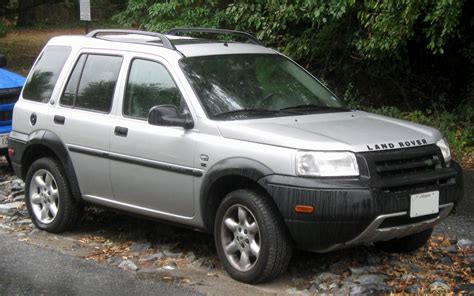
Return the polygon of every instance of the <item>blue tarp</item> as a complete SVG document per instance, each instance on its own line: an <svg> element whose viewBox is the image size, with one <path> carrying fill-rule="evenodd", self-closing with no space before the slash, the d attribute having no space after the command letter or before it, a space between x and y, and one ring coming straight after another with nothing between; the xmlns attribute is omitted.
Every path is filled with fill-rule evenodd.
<svg viewBox="0 0 474 296"><path fill-rule="evenodd" d="M6 89L22 87L25 82L25 78L22 76L4 69L0 69L0 89Z"/></svg>

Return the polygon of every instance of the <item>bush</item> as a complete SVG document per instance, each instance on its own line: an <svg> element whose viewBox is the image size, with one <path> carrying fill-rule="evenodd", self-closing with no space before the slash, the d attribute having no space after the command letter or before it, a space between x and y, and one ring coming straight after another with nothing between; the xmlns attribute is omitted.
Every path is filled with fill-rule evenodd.
<svg viewBox="0 0 474 296"><path fill-rule="evenodd" d="M123 26L139 28L152 31L163 32L175 27L219 27L223 16L217 9L217 1L214 0L210 1L192 0L180 1L174 0L170 1L142 0L130 0L126 10L115 16L112 20Z"/></svg>
<svg viewBox="0 0 474 296"><path fill-rule="evenodd" d="M0 20L0 37L2 37L6 36L6 34L10 31L10 27L3 23L1 19Z"/></svg>

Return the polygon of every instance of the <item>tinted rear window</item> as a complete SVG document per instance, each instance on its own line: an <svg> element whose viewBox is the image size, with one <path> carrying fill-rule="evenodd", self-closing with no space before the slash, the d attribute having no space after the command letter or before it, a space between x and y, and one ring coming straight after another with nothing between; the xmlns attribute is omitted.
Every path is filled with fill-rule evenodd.
<svg viewBox="0 0 474 296"><path fill-rule="evenodd" d="M60 101L60 105L71 107L109 113L112 103L116 84L119 74L123 58L119 56L102 55L92 54L83 54L79 59L70 77Z"/></svg>
<svg viewBox="0 0 474 296"><path fill-rule="evenodd" d="M50 98L59 75L71 51L71 47L57 46L47 46L34 67L31 74L26 83L23 93L23 98L29 100L47 103Z"/></svg>

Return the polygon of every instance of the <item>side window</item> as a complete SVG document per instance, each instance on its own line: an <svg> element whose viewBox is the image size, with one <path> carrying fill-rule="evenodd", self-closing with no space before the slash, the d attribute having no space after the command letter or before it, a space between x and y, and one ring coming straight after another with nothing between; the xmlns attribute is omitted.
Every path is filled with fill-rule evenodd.
<svg viewBox="0 0 474 296"><path fill-rule="evenodd" d="M123 110L123 114L133 117L142 118L147 118L149 110L156 105L162 105L169 104L177 106L181 111L183 100L181 94L173 79L165 67L161 63L146 60L136 59L132 61L132 63L129 74L124 101Z"/></svg>
<svg viewBox="0 0 474 296"><path fill-rule="evenodd" d="M47 46L32 70L32 73L25 85L23 93L23 98L28 100L45 103L48 102L51 96L59 75L71 51L71 47L59 46Z"/></svg>
<svg viewBox="0 0 474 296"><path fill-rule="evenodd" d="M77 62L71 74L60 101L61 105L66 106L102 112L109 112L111 107L115 88L123 58L116 56L89 54L82 54Z"/></svg>

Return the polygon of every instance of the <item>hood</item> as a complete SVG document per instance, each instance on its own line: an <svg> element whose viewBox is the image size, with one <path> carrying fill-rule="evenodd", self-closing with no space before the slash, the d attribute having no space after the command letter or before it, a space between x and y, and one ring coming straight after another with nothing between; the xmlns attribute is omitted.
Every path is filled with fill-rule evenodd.
<svg viewBox="0 0 474 296"><path fill-rule="evenodd" d="M438 130L426 126L392 118L359 111L307 115L233 121L219 122L218 127L222 136L226 138L291 148L309 150L318 150L325 151L329 150L361 152L366 151L407 148L432 144L442 137Z"/></svg>
<svg viewBox="0 0 474 296"><path fill-rule="evenodd" d="M25 78L22 76L4 69L0 69L0 90L3 89L19 88L22 87L25 82Z"/></svg>

